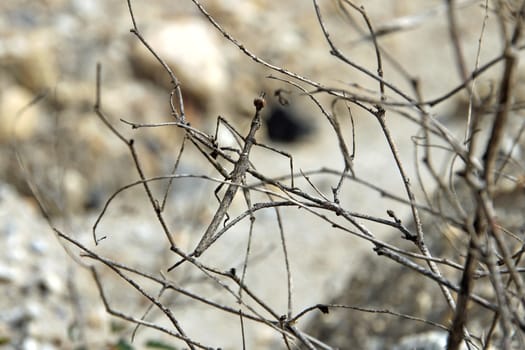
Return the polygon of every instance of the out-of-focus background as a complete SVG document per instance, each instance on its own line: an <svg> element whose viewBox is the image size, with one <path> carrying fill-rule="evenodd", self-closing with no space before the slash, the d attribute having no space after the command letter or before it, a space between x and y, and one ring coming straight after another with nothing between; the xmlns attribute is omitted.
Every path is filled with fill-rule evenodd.
<svg viewBox="0 0 525 350"><path fill-rule="evenodd" d="M96 62L102 66L102 107L112 124L126 136L135 138L140 159L148 176L170 173L182 141L182 132L173 127L134 130L119 120L154 123L169 121L170 81L166 72L131 32L132 25L126 1L78 0L6 1L0 2L0 210L0 292L0 343L11 349L82 349L118 348L130 342L132 326L106 314L91 276L82 268L76 253L64 249L44 218L34 195L40 199L54 226L92 247L91 229L107 198L116 190L138 178L127 148L94 114ZM212 135L219 115L230 121L244 135L253 112L252 99L264 90L268 95L264 119L269 120L281 108L274 92L280 88L290 104L283 113L292 119L292 129L266 122L257 138L292 155L296 170L310 171L325 167L342 170L343 163L333 131L317 106L287 83L267 77L281 75L252 61L211 26L191 1L132 1L137 25L147 42L167 62L181 82L188 122ZM235 38L260 58L328 86L378 91L378 83L332 56L310 1L227 0L202 2L204 7ZM377 38L386 52L420 83L422 99L436 98L461 82L452 47L443 0L373 0L362 2L376 30L398 29ZM294 311L344 295L350 277L368 271L364 258L372 255L372 245L332 229L325 222L295 210L284 211L294 282ZM100 232L108 237L97 249L116 260L151 271L164 270L175 261L141 188L120 195L101 222ZM211 183L194 179L176 181L169 202L173 207L169 220L178 244L185 249L193 248L217 207ZM355 171L368 181L403 197L403 185L378 124L372 117L355 108L356 142ZM267 302L286 313L286 296L282 254L271 214L260 214L255 235L261 239L254 253L264 263L255 263L248 280ZM323 18L334 42L351 59L375 74L377 68L375 54L362 17L354 11L349 18L336 1L320 1ZM238 319L173 301L174 309L188 333L206 345L228 349L241 348ZM460 37L469 71L474 69L484 15L483 1L456 1ZM342 200L349 210L387 218L386 209L394 209L398 216L407 218L408 208L354 184L342 191ZM387 116L410 177L415 179L412 137L419 127L393 112ZM241 263L245 229L241 225L210 250L209 259L224 259L224 269ZM148 304L107 272L106 287L115 305L140 318ZM258 169L272 176L289 174L288 159L269 151L255 150L251 159ZM461 94L428 111L447 125L463 124L465 102ZM219 176L194 150L186 150L179 167L181 173ZM381 338L394 342L405 333L388 338L388 326L377 321L374 328L359 329L362 346L385 346ZM248 349L277 347L280 339L271 329L247 328ZM479 61L486 62L501 50L497 26L488 20ZM384 60L384 78L404 91L411 91L410 82L392 61ZM147 348L147 341L175 342L171 337L140 328L132 346L137 349ZM431 314L434 302L424 293L415 302L421 317ZM479 82L480 94L490 100L493 70ZM329 195L338 177L316 179L317 188ZM372 226L378 236L388 240L391 233L382 226ZM341 118L345 133L351 141L350 119ZM239 195L231 209L242 211L245 204ZM225 131L220 142L229 143L233 137ZM379 284L391 287L377 270ZM160 315L153 313L149 319L160 324ZM321 101L330 104L330 98L320 94ZM337 105L335 110L344 111L344 105ZM185 276L172 276L178 282ZM330 332L335 328L332 317Z"/></svg>

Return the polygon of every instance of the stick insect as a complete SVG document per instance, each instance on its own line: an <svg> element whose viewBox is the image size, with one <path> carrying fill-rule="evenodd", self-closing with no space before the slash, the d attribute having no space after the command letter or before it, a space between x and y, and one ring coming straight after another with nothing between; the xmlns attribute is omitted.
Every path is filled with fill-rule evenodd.
<svg viewBox="0 0 525 350"><path fill-rule="evenodd" d="M266 103L264 98L266 93L262 93L259 97L254 99L254 105L256 110L247 135L244 139L244 144L237 160L232 171L229 175L230 182L221 201L219 206L205 232L194 251L188 256L193 257L199 257L204 251L208 249L211 244L218 239L215 235L220 224L227 216L227 212L244 178L246 173L250 166L249 156L252 146L256 144L255 135L261 125L261 111L264 107ZM187 259L183 259L168 269L169 271L176 267Z"/></svg>

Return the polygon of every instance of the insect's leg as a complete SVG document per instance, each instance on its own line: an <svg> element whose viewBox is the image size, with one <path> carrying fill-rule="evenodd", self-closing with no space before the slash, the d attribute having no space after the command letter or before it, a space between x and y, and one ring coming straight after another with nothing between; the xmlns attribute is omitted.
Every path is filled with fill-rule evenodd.
<svg viewBox="0 0 525 350"><path fill-rule="evenodd" d="M246 186L245 177L242 182L243 186L243 194L247 208L248 213L249 211L250 221L250 225L248 235L248 240L246 248L245 253L244 261L242 267L241 279L241 283L244 284L251 248L252 242L254 223L255 225L255 217L253 213L251 199L250 194L250 190ZM242 295L242 288L239 289L239 294Z"/></svg>
<svg viewBox="0 0 525 350"><path fill-rule="evenodd" d="M218 134L220 125L224 125L224 126L231 134L234 138L238 146L242 148L244 143L244 138L240 133L229 121L224 118L218 115L217 119L214 138L216 142L217 140L218 142Z"/></svg>
<svg viewBox="0 0 525 350"><path fill-rule="evenodd" d="M234 137L239 147L242 147L244 142L244 137L230 122L223 118L221 118L221 120L224 125L230 132Z"/></svg>
<svg viewBox="0 0 525 350"><path fill-rule="evenodd" d="M185 134L182 141L179 151L172 169L170 174L173 175L175 174L178 168L182 155L184 151L185 144L188 138L187 134ZM160 211L163 212L167 201L168 195L170 191L173 182L173 178L170 178L166 187L163 198L162 203L160 207Z"/></svg>
<svg viewBox="0 0 525 350"><path fill-rule="evenodd" d="M294 170L293 159L292 155L286 152L270 146L263 144L259 143L255 143L255 146L256 145L274 152L279 154L289 159L290 176L291 188L295 188L294 181Z"/></svg>
<svg viewBox="0 0 525 350"><path fill-rule="evenodd" d="M222 188L224 185L224 183L219 184L217 187L216 187L214 191L214 195L217 200L220 204L221 201L221 198L219 197L219 193Z"/></svg>
<svg viewBox="0 0 525 350"><path fill-rule="evenodd" d="M215 130L214 139L217 143L218 137L218 133L220 124L224 121L224 118L220 116L218 116L216 120L216 125Z"/></svg>
<svg viewBox="0 0 525 350"><path fill-rule="evenodd" d="M222 184L218 185L214 191L214 195L218 202L220 203L222 202L222 198L220 198L219 193L225 184L226 183L220 183ZM225 226L227 221L229 220L229 216L227 212L225 214L225 219L223 223L224 227Z"/></svg>

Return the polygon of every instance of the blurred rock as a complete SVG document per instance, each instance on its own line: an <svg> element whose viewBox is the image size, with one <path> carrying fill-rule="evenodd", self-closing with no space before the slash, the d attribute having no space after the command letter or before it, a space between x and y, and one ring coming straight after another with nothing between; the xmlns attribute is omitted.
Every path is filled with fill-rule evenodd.
<svg viewBox="0 0 525 350"><path fill-rule="evenodd" d="M24 32L12 33L0 42L0 57L5 65L11 72L20 85L22 85L34 92L40 92L45 89L49 88L56 84L59 75L57 58L55 54L55 48L57 36L52 32L46 29L41 29Z"/></svg>
<svg viewBox="0 0 525 350"><path fill-rule="evenodd" d="M221 91L226 91L230 82L227 72L227 61L222 48L224 42L214 30L210 30L209 24L198 17L179 18L174 21L161 23L157 22L146 28L143 34L146 40L161 58L165 60L181 83L185 96L191 96L205 108L211 99L216 98L216 94ZM138 40L133 40L131 58L136 73L159 83L168 88L172 88L168 75L155 58Z"/></svg>
<svg viewBox="0 0 525 350"><path fill-rule="evenodd" d="M30 91L16 85L12 85L4 87L0 92L0 143L6 144L18 140L27 140L35 136L37 130L41 129L44 113L40 105L36 104L30 105L35 97Z"/></svg>
<svg viewBox="0 0 525 350"><path fill-rule="evenodd" d="M4 271L0 291L3 297L0 301L0 335L9 349L22 349L26 348L45 349L71 348L74 343L68 336L67 329L79 315L75 309L74 300L69 284L81 280L86 273L67 257L66 253L49 227L29 201L24 201L7 185L0 183L0 248L4 253L0 258L0 265ZM99 309L100 305L91 304L93 310ZM93 290L85 284L86 292ZM40 248L34 251L35 241Z"/></svg>
<svg viewBox="0 0 525 350"><path fill-rule="evenodd" d="M225 20L229 25L236 26L244 26L257 25L262 12L264 11L263 5L263 1L257 0L224 0L226 1L214 2L210 2L207 6L208 11L214 15L212 16Z"/></svg>
<svg viewBox="0 0 525 350"><path fill-rule="evenodd" d="M16 270L12 267L1 264L0 267L0 284L3 283L11 283L15 280L16 274Z"/></svg>
<svg viewBox="0 0 525 350"><path fill-rule="evenodd" d="M402 338L398 344L393 347L393 350L411 350L415 349L422 350L445 350L446 348L448 332L440 332L434 331L436 332L430 332L419 334L412 335Z"/></svg>

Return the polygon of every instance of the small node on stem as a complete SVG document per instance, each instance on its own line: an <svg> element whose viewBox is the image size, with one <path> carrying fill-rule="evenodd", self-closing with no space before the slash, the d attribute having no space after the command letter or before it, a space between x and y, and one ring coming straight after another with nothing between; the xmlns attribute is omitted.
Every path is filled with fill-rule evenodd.
<svg viewBox="0 0 525 350"><path fill-rule="evenodd" d="M228 272L232 277L236 277L236 270L235 268L231 268Z"/></svg>
<svg viewBox="0 0 525 350"><path fill-rule="evenodd" d="M373 249L373 251L377 253L378 256L384 255L383 249L384 251L384 246L377 244L376 245Z"/></svg>
<svg viewBox="0 0 525 350"><path fill-rule="evenodd" d="M327 305L319 304L318 303L317 307L323 314L327 314L329 313L329 309Z"/></svg>
<svg viewBox="0 0 525 350"><path fill-rule="evenodd" d="M265 98L264 100L265 92L261 93L259 97L255 98L253 102L255 107L256 107L256 110L259 111L263 109L265 107L266 103Z"/></svg>
<svg viewBox="0 0 525 350"><path fill-rule="evenodd" d="M393 210L389 209L388 211L387 209L387 215L392 218L394 219L397 224L401 224L401 220L396 216Z"/></svg>

